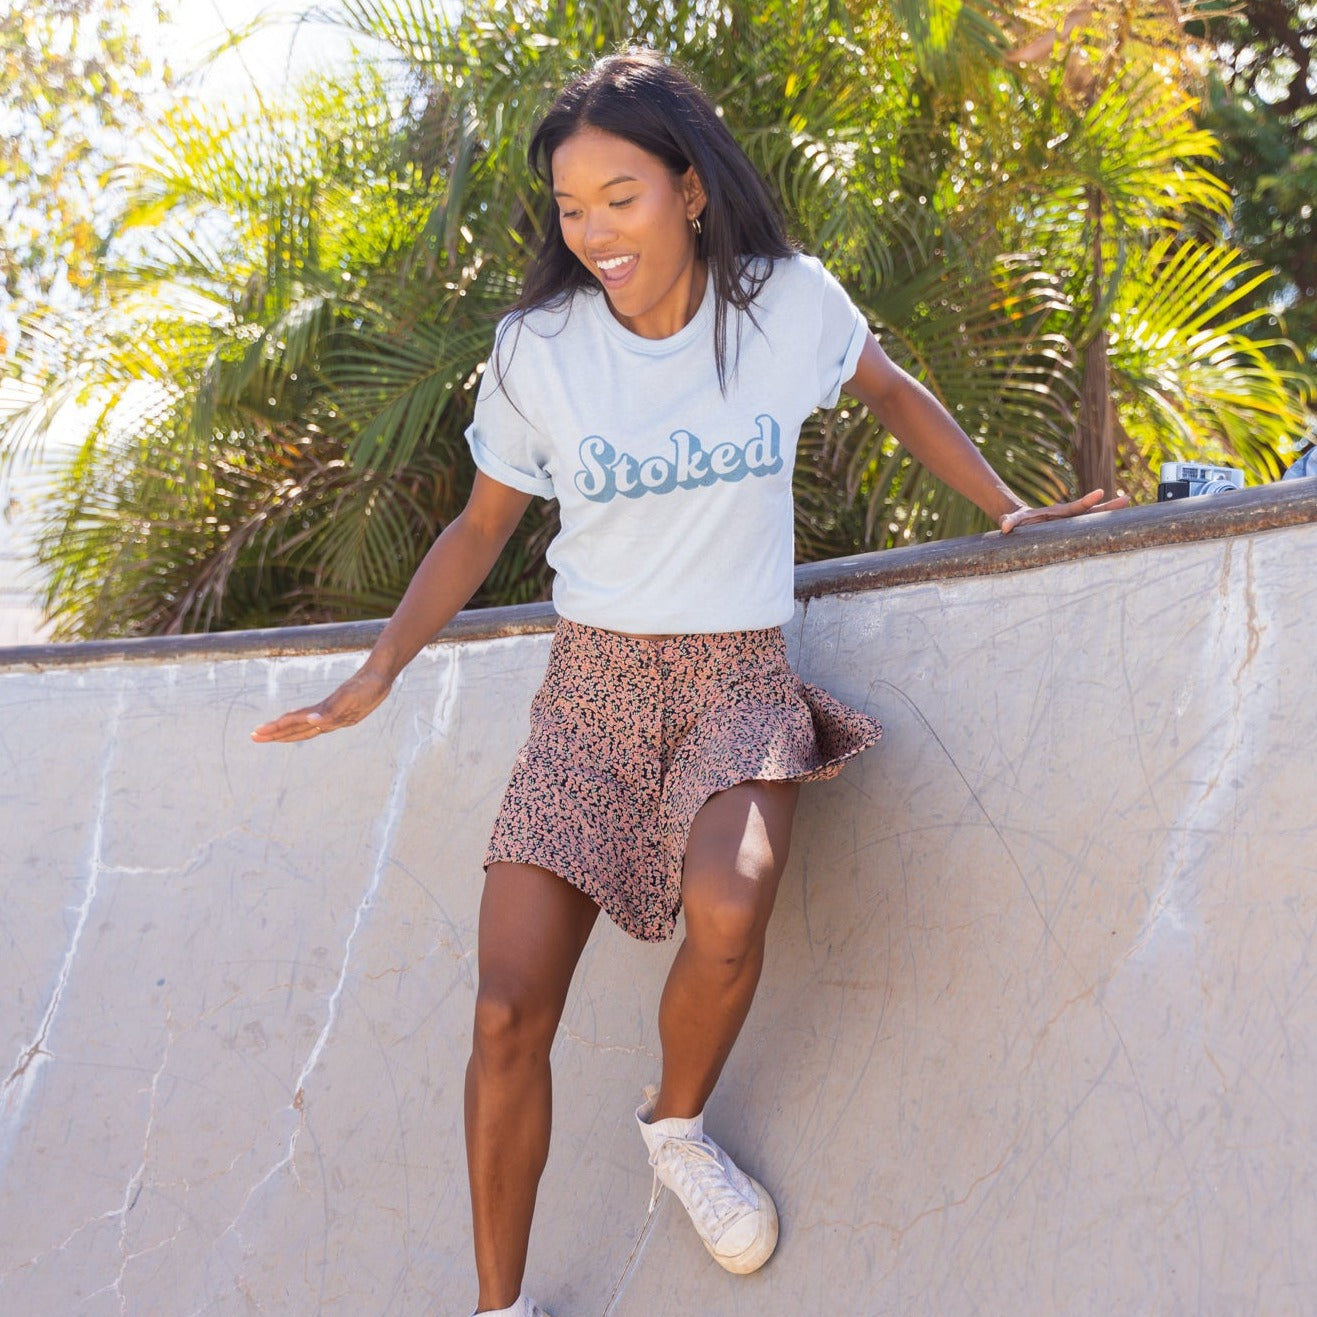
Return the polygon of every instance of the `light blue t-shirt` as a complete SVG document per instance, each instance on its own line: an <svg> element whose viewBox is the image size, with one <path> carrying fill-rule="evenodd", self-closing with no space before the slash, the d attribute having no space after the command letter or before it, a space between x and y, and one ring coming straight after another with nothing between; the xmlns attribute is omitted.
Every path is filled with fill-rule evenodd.
<svg viewBox="0 0 1317 1317"><path fill-rule="evenodd" d="M546 553L555 574L553 597L558 614L581 624L634 633L685 633L757 629L784 624L794 612L792 477L799 427L815 408L835 405L841 386L854 374L868 326L837 281L811 256L780 259L754 304L754 321L728 308L728 388L721 392L713 353L714 296L709 286L693 319L675 335L657 340L636 336L613 317L600 290L580 291L559 310L538 310L498 328L499 373L492 360L485 370L468 439L477 466L490 477L521 491L560 501L561 529Z"/></svg>

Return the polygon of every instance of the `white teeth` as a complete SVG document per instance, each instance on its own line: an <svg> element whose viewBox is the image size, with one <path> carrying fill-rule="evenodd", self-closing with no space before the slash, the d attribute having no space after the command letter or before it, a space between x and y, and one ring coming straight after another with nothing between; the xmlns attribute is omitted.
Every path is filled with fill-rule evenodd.
<svg viewBox="0 0 1317 1317"><path fill-rule="evenodd" d="M633 258L629 256L619 256L621 257L610 258L596 262L599 269L610 271L630 262Z"/></svg>

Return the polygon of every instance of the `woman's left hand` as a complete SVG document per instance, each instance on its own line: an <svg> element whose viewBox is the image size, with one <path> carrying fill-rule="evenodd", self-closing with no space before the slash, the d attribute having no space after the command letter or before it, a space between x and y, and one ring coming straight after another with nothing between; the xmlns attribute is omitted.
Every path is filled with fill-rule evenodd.
<svg viewBox="0 0 1317 1317"><path fill-rule="evenodd" d="M1091 512L1109 511L1128 506L1129 498L1124 495L1104 501L1104 490L1097 489L1076 500L1037 508L1023 508L1002 515L997 521L1002 534L1007 534L1018 527L1038 522L1074 517Z"/></svg>

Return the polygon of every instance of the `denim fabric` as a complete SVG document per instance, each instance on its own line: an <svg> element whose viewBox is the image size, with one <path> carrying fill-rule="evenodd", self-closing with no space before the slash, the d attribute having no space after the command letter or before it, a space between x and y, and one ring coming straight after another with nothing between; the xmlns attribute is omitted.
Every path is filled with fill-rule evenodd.
<svg viewBox="0 0 1317 1317"><path fill-rule="evenodd" d="M1317 444L1307 450L1301 457L1296 460L1284 474L1282 479L1299 478L1307 476L1317 476Z"/></svg>

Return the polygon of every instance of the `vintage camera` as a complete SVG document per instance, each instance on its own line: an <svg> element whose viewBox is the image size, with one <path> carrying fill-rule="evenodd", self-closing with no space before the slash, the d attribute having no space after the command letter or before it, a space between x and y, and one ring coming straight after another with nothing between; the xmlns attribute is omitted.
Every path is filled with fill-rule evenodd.
<svg viewBox="0 0 1317 1317"><path fill-rule="evenodd" d="M1232 492L1244 487L1244 473L1231 467L1205 465L1183 462L1164 462L1161 467L1160 482L1158 486L1158 502L1169 501L1204 495Z"/></svg>

